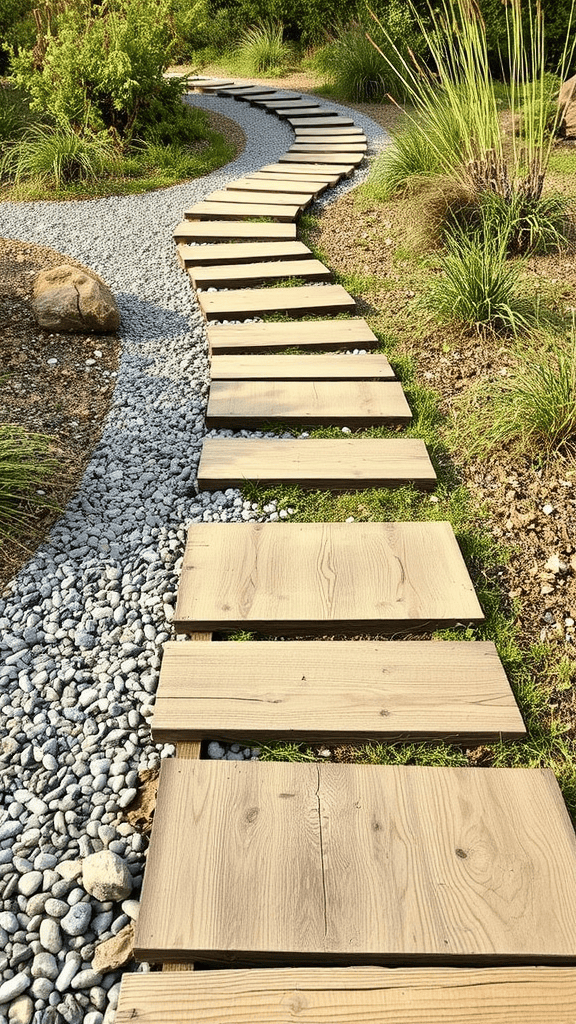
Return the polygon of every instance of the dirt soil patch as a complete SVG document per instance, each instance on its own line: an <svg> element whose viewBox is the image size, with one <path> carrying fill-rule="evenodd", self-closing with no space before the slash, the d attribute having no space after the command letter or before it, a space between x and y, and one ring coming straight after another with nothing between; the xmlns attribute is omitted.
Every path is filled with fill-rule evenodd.
<svg viewBox="0 0 576 1024"><path fill-rule="evenodd" d="M50 456L58 462L56 472L41 486L46 507L23 506L22 512L27 518L18 539L0 538L0 593L7 591L5 586L44 538L79 485L85 468L101 434L103 421L109 409L116 378L120 347L117 336L108 334L55 334L39 327L32 311L31 303L33 282L39 272L66 263L85 270L82 264L49 248L0 238L0 421L50 436Z"/></svg>

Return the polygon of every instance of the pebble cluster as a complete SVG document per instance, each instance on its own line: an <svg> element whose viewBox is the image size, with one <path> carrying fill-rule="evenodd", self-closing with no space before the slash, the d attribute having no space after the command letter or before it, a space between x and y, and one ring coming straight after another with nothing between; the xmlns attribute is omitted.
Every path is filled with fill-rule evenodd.
<svg viewBox="0 0 576 1024"><path fill-rule="evenodd" d="M111 1024L118 998L120 971L93 969L95 948L123 931L136 918L147 840L121 816L135 795L139 770L156 767L174 748L152 745L149 728L163 642L169 638L187 522L287 518L289 512L272 504L261 514L235 490L196 494L193 483L202 439L208 378L204 327L187 278L177 266L171 234L184 209L229 181L277 159L292 141L291 129L273 117L233 100L194 95L189 102L234 118L247 133L247 147L236 161L204 178L155 193L71 203L3 203L0 207L0 235L49 246L77 259L101 275L114 293L121 311L122 354L113 406L80 488L49 538L0 597L0 767L3 783L0 799L0 1024ZM211 743L209 757L257 758L258 749ZM380 145L384 132L370 120L354 114L370 140ZM347 183L330 192L330 200L352 184Z"/></svg>

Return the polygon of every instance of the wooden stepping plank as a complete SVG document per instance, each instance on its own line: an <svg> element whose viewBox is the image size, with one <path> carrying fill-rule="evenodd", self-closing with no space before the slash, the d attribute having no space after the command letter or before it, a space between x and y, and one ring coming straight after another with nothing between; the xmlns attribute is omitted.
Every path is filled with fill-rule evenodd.
<svg viewBox="0 0 576 1024"><path fill-rule="evenodd" d="M295 1013L300 1024L415 1024L574 1024L576 1017L576 970L572 968L537 967L491 968L398 968L361 967L355 968L279 968L238 970L124 973L115 1018L117 1024L215 1024L292 1024Z"/></svg>
<svg viewBox="0 0 576 1024"><path fill-rule="evenodd" d="M280 182L277 176L271 175L267 178L258 178L252 177L240 178L226 186L226 191L253 192L295 194L305 193L307 197L316 197L328 188L327 182L318 182L310 179L306 183L304 179L293 180L288 175Z"/></svg>
<svg viewBox="0 0 576 1024"><path fill-rule="evenodd" d="M198 487L202 490L212 491L241 486L248 480L267 486L281 484L341 491L352 491L362 488L387 488L411 484L425 490L432 489L436 482L436 476L425 446L421 440L400 438L390 439L263 439L206 437L204 441L198 471Z"/></svg>
<svg viewBox="0 0 576 1024"><path fill-rule="evenodd" d="M494 645L489 642L360 641L298 642L253 641L241 643L165 643L151 734L155 743L172 743L209 738L229 741L297 739L306 742L338 742L355 743L383 740L440 740L471 745L525 737L525 727Z"/></svg>
<svg viewBox="0 0 576 1024"><path fill-rule="evenodd" d="M267 96L272 94L275 90L271 87L259 86L254 85L252 86L226 86L222 87L218 90L218 94L224 97L228 96L237 99L248 98L254 96Z"/></svg>
<svg viewBox="0 0 576 1024"><path fill-rule="evenodd" d="M312 147L326 145L345 145L351 148L353 151L362 148L366 151L368 144L365 138L357 136L333 135L335 136L323 135L312 138L306 137L296 137L294 145L306 145Z"/></svg>
<svg viewBox="0 0 576 1024"><path fill-rule="evenodd" d="M483 616L450 523L433 521L394 523L203 523L190 525L173 626L179 632L242 628L277 635L375 632L386 633L482 621ZM393 382L379 386L383 390L395 389Z"/></svg>
<svg viewBox="0 0 576 1024"><path fill-rule="evenodd" d="M278 101L289 102L293 100L297 100L301 97L296 93L291 93L288 91L279 90L270 95L263 98L256 97L249 100L250 105L261 107L273 106L277 100Z"/></svg>
<svg viewBox="0 0 576 1024"><path fill-rule="evenodd" d="M355 308L355 300L339 285L233 290L219 293L205 292L198 294L199 304L207 320L244 319L267 314L282 313L296 317L313 313L324 314L328 312L353 312Z"/></svg>
<svg viewBox="0 0 576 1024"><path fill-rule="evenodd" d="M210 373L213 380L396 380L395 375L385 355L364 355L360 356L324 355L267 355L214 355L211 360Z"/></svg>
<svg viewBox="0 0 576 1024"><path fill-rule="evenodd" d="M173 236L176 243L199 242L208 242L221 239L256 239L264 241L272 240L277 241L291 241L296 239L296 223L268 223L262 222L256 223L247 221L225 222L220 221L208 222L187 220L182 222L174 229Z"/></svg>
<svg viewBox="0 0 576 1024"><path fill-rule="evenodd" d="M190 220L211 219L236 219L244 217L274 217L280 220L289 221L295 220L301 210L299 205L288 206L256 203L246 203L242 205L234 202L202 201L185 211L185 218Z"/></svg>
<svg viewBox="0 0 576 1024"><path fill-rule="evenodd" d="M265 242L225 243L210 245L189 245L180 243L177 248L178 258L182 267L197 266L216 266L223 263L236 264L243 264L271 260L314 259L313 254L302 242L296 241L289 242Z"/></svg>
<svg viewBox="0 0 576 1024"><path fill-rule="evenodd" d="M329 153L303 152L295 153L290 151L279 157L279 163L306 163L322 165L327 164L338 164L342 162L356 166L360 164L364 158L363 153L355 153L349 150L344 153Z"/></svg>
<svg viewBox="0 0 576 1024"><path fill-rule="evenodd" d="M324 170L330 175L337 175L340 177L350 177L354 171L354 164L348 161L344 161L340 164L323 168L320 164L312 165L309 161L297 162L290 160L267 165L261 168L260 173L265 173L266 175L278 173L284 175L292 173L300 177L308 175L317 180Z"/></svg>
<svg viewBox="0 0 576 1024"><path fill-rule="evenodd" d="M296 137L314 137L327 134L332 135L343 134L349 136L359 136L366 139L363 129L354 125L342 126L328 126L320 127L316 126L296 126L294 130Z"/></svg>
<svg viewBox="0 0 576 1024"><path fill-rule="evenodd" d="M230 264L208 267L190 267L188 271L194 289L216 287L220 288L249 286L258 283L266 283L287 278L301 278L306 280L329 281L332 276L332 271L315 258L269 262L259 262L242 265Z"/></svg>
<svg viewBox="0 0 576 1024"><path fill-rule="evenodd" d="M266 351L271 352L293 347L313 350L372 349L378 346L378 340L364 319L350 319L348 320L317 320L306 322L293 322L242 324L208 327L207 334L211 354L235 353L239 351L252 352Z"/></svg>
<svg viewBox="0 0 576 1024"><path fill-rule="evenodd" d="M295 116L311 118L324 118L332 116L337 116L335 111L326 110L326 108L318 105L302 104L295 104L291 107L277 107L274 112L277 117L281 119L289 119Z"/></svg>
<svg viewBox="0 0 576 1024"><path fill-rule="evenodd" d="M288 118L290 124L294 127L311 127L315 126L322 127L337 127L354 126L353 120L349 118L341 116L311 117L299 117Z"/></svg>
<svg viewBox="0 0 576 1024"><path fill-rule="evenodd" d="M191 88L193 88L204 91L210 91L225 87L234 85L234 81L229 79L216 80L202 77L194 78L193 77L188 79L188 83Z"/></svg>
<svg viewBox="0 0 576 1024"><path fill-rule="evenodd" d="M550 770L526 769L166 760L162 762L157 804L135 937L135 958L147 961L193 961L305 965L330 964L467 966L576 965L576 838L556 780Z"/></svg>
<svg viewBox="0 0 576 1024"><path fill-rule="evenodd" d="M249 429L280 422L295 425L347 426L353 429L387 423L410 423L412 415L401 386L398 382L364 381L212 381L206 414L207 428Z"/></svg>
<svg viewBox="0 0 576 1024"><path fill-rule="evenodd" d="M228 189L214 191L208 196L206 201L227 204L233 203L254 205L297 206L302 209L309 205L313 198L313 193L306 193L303 188L300 193L286 194L279 190L275 193L263 193L257 190L245 192Z"/></svg>
<svg viewBox="0 0 576 1024"><path fill-rule="evenodd" d="M302 165L297 169L287 164L272 164L253 174L247 176L248 180L267 180L276 179L280 188L286 183L291 181L295 184L305 182L315 187L319 184L324 184L328 187L332 187L338 184L342 177L341 168L323 167L312 168L307 164Z"/></svg>
<svg viewBox="0 0 576 1024"><path fill-rule="evenodd" d="M314 153L365 153L367 148L364 143L354 145L349 143L321 144L310 144L296 143L290 147L289 152Z"/></svg>

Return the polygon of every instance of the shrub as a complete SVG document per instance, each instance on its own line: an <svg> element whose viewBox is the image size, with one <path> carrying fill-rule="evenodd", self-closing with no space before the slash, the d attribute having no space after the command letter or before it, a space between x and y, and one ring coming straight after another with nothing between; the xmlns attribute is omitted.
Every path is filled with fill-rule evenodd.
<svg viewBox="0 0 576 1024"><path fill-rule="evenodd" d="M239 51L238 55L242 64L251 75L265 74L280 71L293 59L294 53L292 46L283 40L284 33L282 23L270 21L264 21L245 30L240 37Z"/></svg>
<svg viewBox="0 0 576 1024"><path fill-rule="evenodd" d="M95 179L104 173L110 173L118 164L118 155L108 134L93 135L89 133L81 136L69 128L61 127L54 128L37 125L31 128L9 148L2 164L2 174L18 183L25 179L41 179L52 183L58 188L70 181Z"/></svg>
<svg viewBox="0 0 576 1024"><path fill-rule="evenodd" d="M523 347L518 354L518 367L511 375L482 384L462 399L455 412L456 429L463 448L473 456L484 456L504 444L526 454L547 453L567 445L573 449L576 444L576 331L573 324L569 337L562 339L555 337L543 342Z"/></svg>

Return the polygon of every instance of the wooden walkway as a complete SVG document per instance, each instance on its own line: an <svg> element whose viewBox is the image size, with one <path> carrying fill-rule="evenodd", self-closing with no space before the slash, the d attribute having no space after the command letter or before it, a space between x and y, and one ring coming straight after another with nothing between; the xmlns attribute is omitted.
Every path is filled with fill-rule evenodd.
<svg viewBox="0 0 576 1024"><path fill-rule="evenodd" d="M576 840L557 784L550 771L368 765L210 762L199 759L202 739L359 743L434 740L473 745L525 736L525 726L493 643L397 639L401 633L482 622L482 612L450 524L434 521L393 523L201 523L190 526L173 624L195 642L166 644L152 727L154 741L176 744L177 758L163 763L136 937L136 956L163 965L162 973L124 976L116 1018L119 1024L197 1021L206 1024L340 1024L574 1024L576 1009ZM191 208L174 232L179 259L195 287L223 289L198 293L211 353L211 388L206 422L241 429L267 421L361 425L411 417L406 399L385 356L369 354L379 343L366 322L353 316L355 300L336 284L238 289L238 284L329 273L296 238L296 217L306 203L353 172L366 153L366 137L353 121L305 98L268 87L194 78L190 87L257 105L293 125L296 141L285 155ZM245 480L343 490L406 484L432 489L437 477L423 442L400 435L381 439L207 437L199 464L198 485L210 490L239 486ZM212 643L212 632L240 628L276 639ZM285 636L354 636L367 633L394 637L389 640L287 640ZM237 969L191 972L195 961ZM290 322L253 321L278 311L290 315ZM349 357L324 353L352 349L364 354Z"/></svg>

